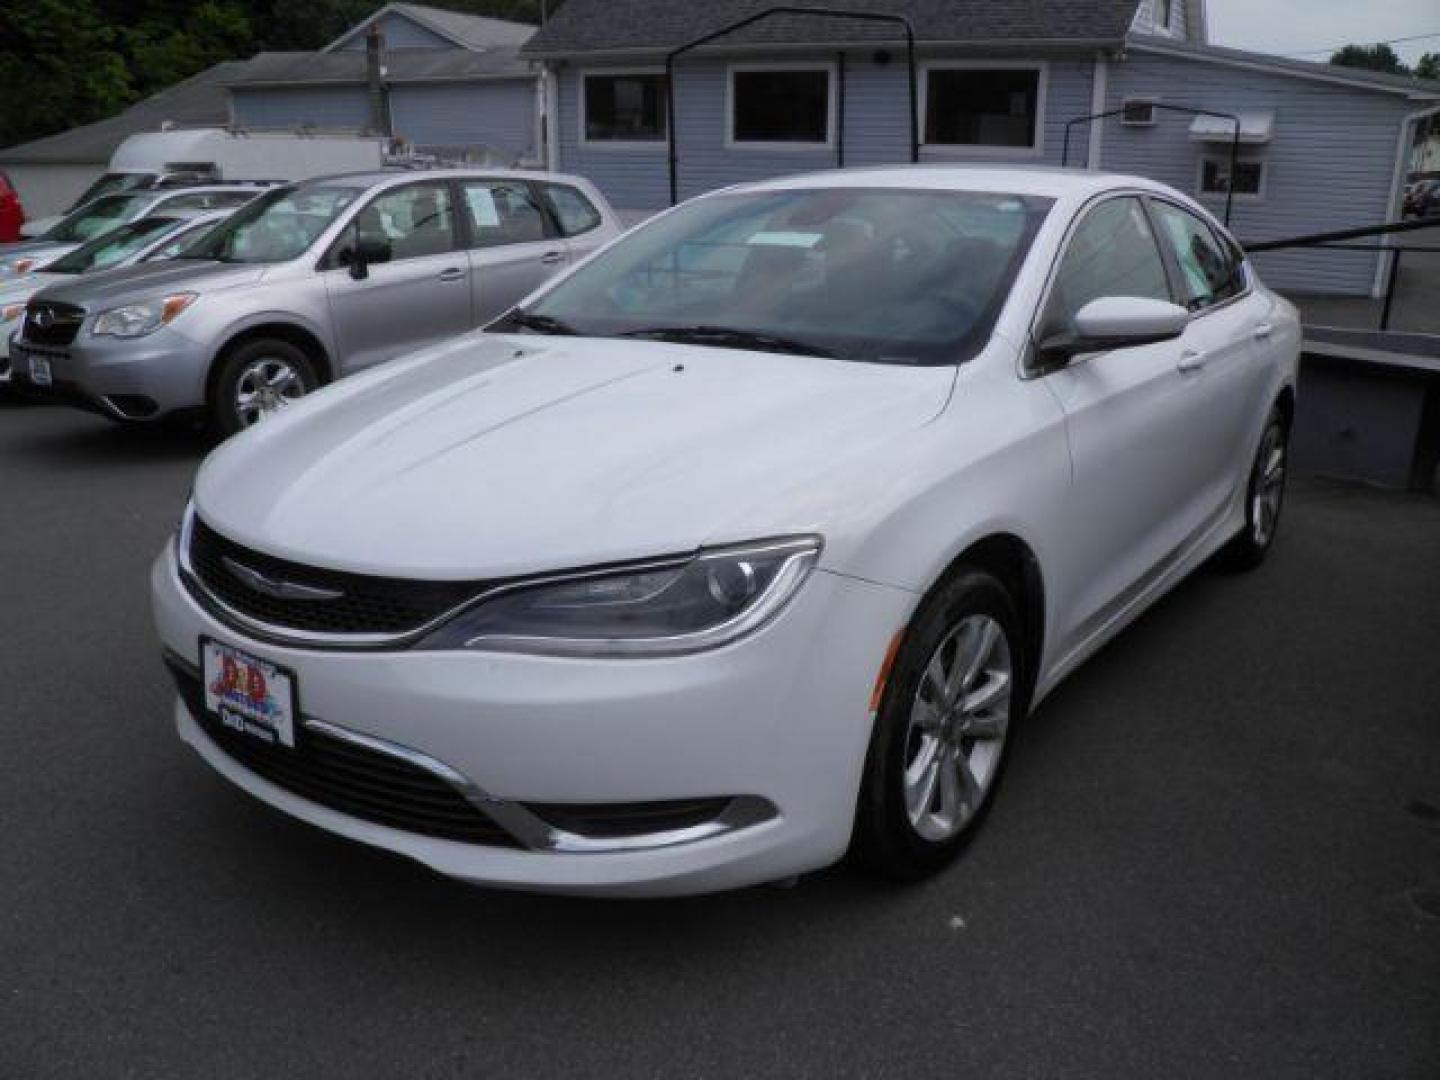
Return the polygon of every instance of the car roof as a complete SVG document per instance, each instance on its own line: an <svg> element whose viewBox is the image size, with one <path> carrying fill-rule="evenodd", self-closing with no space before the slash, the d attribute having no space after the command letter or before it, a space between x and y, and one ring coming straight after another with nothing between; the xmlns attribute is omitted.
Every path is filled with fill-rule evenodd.
<svg viewBox="0 0 1440 1080"><path fill-rule="evenodd" d="M1169 191L1165 186L1142 177L1054 166L1022 166L947 164L923 164L919 165L864 167L805 174L739 185L726 189L731 192L819 188L880 188L990 192L1081 200L1101 192L1118 188L1139 188L1157 191Z"/></svg>
<svg viewBox="0 0 1440 1080"><path fill-rule="evenodd" d="M365 188L395 185L424 180L439 180L457 178L510 178L518 180L535 180L589 186L589 182L579 176L538 170L477 166L465 167L369 170L315 177L295 182L295 186L317 185L329 183L340 183L345 185Z"/></svg>

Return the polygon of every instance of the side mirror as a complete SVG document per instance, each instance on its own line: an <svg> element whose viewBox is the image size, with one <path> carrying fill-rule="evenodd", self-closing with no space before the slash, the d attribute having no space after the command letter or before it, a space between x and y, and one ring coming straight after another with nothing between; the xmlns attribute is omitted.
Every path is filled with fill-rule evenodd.
<svg viewBox="0 0 1440 1080"><path fill-rule="evenodd" d="M392 249L388 240L367 237L357 239L347 244L336 253L336 261L338 265L348 267L350 275L354 280L362 280L368 277L369 265L389 262L392 257Z"/></svg>
<svg viewBox="0 0 1440 1080"><path fill-rule="evenodd" d="M1084 305L1074 318L1074 332L1049 336L1038 344L1038 360L1045 370L1056 370L1077 355L1155 343L1178 338L1190 321L1190 312L1171 302L1145 298L1116 296L1099 298Z"/></svg>

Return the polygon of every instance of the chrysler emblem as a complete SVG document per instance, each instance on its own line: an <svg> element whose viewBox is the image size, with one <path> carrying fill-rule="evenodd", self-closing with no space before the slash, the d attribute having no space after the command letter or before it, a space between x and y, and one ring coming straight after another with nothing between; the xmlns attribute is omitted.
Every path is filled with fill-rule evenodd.
<svg viewBox="0 0 1440 1080"><path fill-rule="evenodd" d="M345 595L342 591L319 588L273 578L227 557L222 557L223 564L230 574L253 590L277 599L300 601L326 601L339 599Z"/></svg>

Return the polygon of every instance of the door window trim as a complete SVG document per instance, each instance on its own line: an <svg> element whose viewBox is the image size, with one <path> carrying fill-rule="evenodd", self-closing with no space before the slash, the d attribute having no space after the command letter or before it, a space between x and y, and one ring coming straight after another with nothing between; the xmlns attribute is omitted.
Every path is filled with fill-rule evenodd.
<svg viewBox="0 0 1440 1080"><path fill-rule="evenodd" d="M1250 296L1253 292L1253 278L1248 268L1249 258L1237 242L1221 231L1202 213L1160 193L1146 193L1143 200L1171 280L1172 297L1176 303L1190 311L1192 321L1208 316ZM1240 268L1243 286L1236 294L1192 310L1178 298L1184 296L1181 287L1185 277L1174 251L1162 234L1162 226L1153 207L1153 203L1163 203L1195 218L1206 227L1217 245L1229 256L1241 255Z"/></svg>
<svg viewBox="0 0 1440 1080"><path fill-rule="evenodd" d="M434 255L449 254L466 251L463 245L465 225L456 200L456 192L451 179L434 177L404 182L375 190L362 202L358 200L338 229L317 266L317 271L326 272L340 267L336 257L341 247L359 216L377 201L409 188L425 185L445 188L451 201L452 213L455 218L454 240L450 249Z"/></svg>
<svg viewBox="0 0 1440 1080"><path fill-rule="evenodd" d="M450 179L457 205L465 211L459 214L462 251L469 252L494 250L498 248L513 247L529 243L539 243L563 239L563 234L545 202L536 180L521 178L482 175L476 176L454 177ZM473 231L463 185L474 183L509 184L527 190L542 219L542 236L536 239L502 244L483 245L478 243Z"/></svg>

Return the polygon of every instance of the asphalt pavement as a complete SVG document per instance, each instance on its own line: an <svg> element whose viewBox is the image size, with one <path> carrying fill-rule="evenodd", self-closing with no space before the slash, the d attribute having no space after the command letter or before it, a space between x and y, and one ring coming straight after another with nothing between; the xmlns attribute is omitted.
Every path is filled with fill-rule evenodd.
<svg viewBox="0 0 1440 1080"><path fill-rule="evenodd" d="M1273 559L1250 576L1198 573L1065 684L1021 730L997 805L963 859L942 877L912 888L875 884L842 866L778 887L680 901L606 902L481 891L296 823L231 789L176 739L148 610L146 568L176 522L205 442L173 431L123 431L77 411L5 406L0 419L0 1078L558 1077L1091 1077L1436 1078L1440 1061L1440 500L1309 480L1293 486Z"/></svg>

